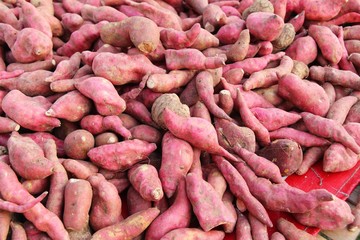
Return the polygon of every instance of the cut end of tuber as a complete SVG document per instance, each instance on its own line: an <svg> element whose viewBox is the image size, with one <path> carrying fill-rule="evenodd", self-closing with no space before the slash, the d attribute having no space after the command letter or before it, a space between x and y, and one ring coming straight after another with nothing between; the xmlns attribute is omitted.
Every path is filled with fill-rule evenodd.
<svg viewBox="0 0 360 240"><path fill-rule="evenodd" d="M50 108L50 109L45 112L45 115L51 117L55 117L56 115L55 111L54 110Z"/></svg>

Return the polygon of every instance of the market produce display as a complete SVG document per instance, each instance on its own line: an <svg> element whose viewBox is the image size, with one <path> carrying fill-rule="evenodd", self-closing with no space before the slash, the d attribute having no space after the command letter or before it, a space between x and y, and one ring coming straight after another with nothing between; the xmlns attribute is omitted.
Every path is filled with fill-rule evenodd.
<svg viewBox="0 0 360 240"><path fill-rule="evenodd" d="M220 240L313 239L319 230L347 229L353 231L359 228L359 204L352 209L344 200L360 181L360 26L360 0L62 0L5 0L0 3L0 239L108 240L143 239L147 240L188 239Z"/></svg>

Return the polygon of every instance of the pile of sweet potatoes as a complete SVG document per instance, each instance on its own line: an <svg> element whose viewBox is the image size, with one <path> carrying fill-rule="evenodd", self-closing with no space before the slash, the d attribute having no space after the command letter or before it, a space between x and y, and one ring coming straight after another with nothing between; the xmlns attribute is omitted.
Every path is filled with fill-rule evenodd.
<svg viewBox="0 0 360 240"><path fill-rule="evenodd" d="M108 240L115 239L224 239L226 235L239 239L315 239L289 221L326 230L348 227L349 231L360 227L358 209L353 210L331 190L322 189L321 183L307 192L286 183L285 176L302 175L308 172L316 162L321 162L323 171L331 174L343 171L352 171L358 166L360 150L360 39L360 0L313 1L309 0L121 0L5 0L0 3L0 239ZM268 214L273 211L286 213L287 218L274 219Z"/></svg>

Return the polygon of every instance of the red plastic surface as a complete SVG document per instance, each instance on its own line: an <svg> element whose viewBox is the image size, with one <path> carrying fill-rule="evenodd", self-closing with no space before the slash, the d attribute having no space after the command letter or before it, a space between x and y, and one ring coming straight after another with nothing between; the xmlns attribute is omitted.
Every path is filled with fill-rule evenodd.
<svg viewBox="0 0 360 240"><path fill-rule="evenodd" d="M360 181L360 161L356 166L351 169L347 171L336 173L327 173L322 170L322 162L320 161L311 168L305 175L299 176L294 174L286 178L286 182L292 186L294 186L307 192L313 189L317 189L321 188L326 189L338 197L344 200L348 198L350 194L359 183ZM293 222L298 228L303 229L310 233L314 235L318 233L321 229L310 227L306 227L298 223L294 220L290 214L281 212L277 212L269 211L269 214L272 221L275 225L277 219L281 217L285 218ZM224 239L229 240L235 239L234 234L228 234ZM268 230L270 236L276 229L274 228L269 228Z"/></svg>

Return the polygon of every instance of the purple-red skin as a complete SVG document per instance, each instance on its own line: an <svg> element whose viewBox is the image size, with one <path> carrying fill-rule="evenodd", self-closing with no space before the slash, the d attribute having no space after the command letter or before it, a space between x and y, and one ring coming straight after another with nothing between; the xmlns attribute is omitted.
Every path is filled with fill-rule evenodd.
<svg viewBox="0 0 360 240"><path fill-rule="evenodd" d="M354 153L351 149L344 147L342 144L338 143L333 143L325 150L323 158L323 170L326 172L340 172L348 170L354 167L357 163L359 159L358 155Z"/></svg>
<svg viewBox="0 0 360 240"><path fill-rule="evenodd" d="M317 46L315 40L310 36L303 36L305 37L300 37L294 40L292 44L285 50L286 54L294 60L301 61L305 63L305 64L309 64L313 62L316 58L318 54ZM304 50L303 46L307 46Z"/></svg>
<svg viewBox="0 0 360 240"><path fill-rule="evenodd" d="M212 124L206 120L201 118L191 117L183 117L178 115L167 108L163 112L163 116L164 122L166 126L172 134L179 138L189 142L193 146L195 147L213 154L218 154L223 156L229 159L229 160L237 162L238 160L230 153L218 144L218 141L216 131Z"/></svg>
<svg viewBox="0 0 360 240"><path fill-rule="evenodd" d="M137 100L128 100L126 103L126 108L124 112L130 115L135 118L141 122L145 124L147 124L156 128L158 128L158 126L153 120L151 116L151 113L145 105L141 102Z"/></svg>
<svg viewBox="0 0 360 240"><path fill-rule="evenodd" d="M219 118L228 119L226 120L232 121L232 120L229 115L226 114L223 109L221 109L215 102L214 95L213 78L211 74L207 71L203 71L199 73L198 73L196 77L196 87L198 95L199 95L200 101L202 101L208 109L211 114L216 117Z"/></svg>
<svg viewBox="0 0 360 240"><path fill-rule="evenodd" d="M309 36L311 36L316 42L321 52L325 59L329 61L330 63L335 64L339 63L340 60L342 56L343 48L339 40L335 34L329 28L325 26L311 25L309 28Z"/></svg>
<svg viewBox="0 0 360 240"><path fill-rule="evenodd" d="M259 71L265 68L269 62L277 60L281 58L285 55L285 52L279 52L275 54L269 54L261 57L247 58L241 61L229 64L227 64L223 67L223 71L224 73L231 69L236 68L241 68L243 69L245 73L251 74L255 72Z"/></svg>
<svg viewBox="0 0 360 240"><path fill-rule="evenodd" d="M233 218L231 215L231 213L222 201L222 199L211 185L199 176L199 175L192 173L186 174L186 190L188 198L190 201L194 212L201 227L205 231L209 231L213 229L218 226L229 223L233 222Z"/></svg>
<svg viewBox="0 0 360 240"><path fill-rule="evenodd" d="M89 211L90 211L93 194L92 188L90 184L87 180L71 178L67 183L64 190L64 199L63 222L66 229L79 231L85 228L88 223L89 217Z"/></svg>
<svg viewBox="0 0 360 240"><path fill-rule="evenodd" d="M304 225L309 226L320 228L326 230L333 230L337 229L344 228L349 224L354 221L354 217L351 211L350 206L345 202L347 201L342 200L335 196L333 196L335 200L323 202L315 208L307 212L303 213L292 214L299 223Z"/></svg>
<svg viewBox="0 0 360 240"><path fill-rule="evenodd" d="M122 205L122 201L115 186L111 183L106 180L101 174L96 174L98 175L93 175L88 178L93 190L93 194L92 205L90 212L89 222L91 227L96 231L102 228L109 226L118 222L122 220L123 218L121 214Z"/></svg>
<svg viewBox="0 0 360 240"><path fill-rule="evenodd" d="M80 121L83 117L89 114L93 107L91 100L78 91L76 89L65 94L56 100L51 106L45 113L46 116L49 116L67 120L67 121L74 122Z"/></svg>
<svg viewBox="0 0 360 240"><path fill-rule="evenodd" d="M279 167L271 161L250 151L249 151L244 148L242 148L238 145L234 147L234 151L240 156L257 175L257 176L266 178L270 180L275 183L280 183L284 182Z"/></svg>
<svg viewBox="0 0 360 240"><path fill-rule="evenodd" d="M119 171L127 169L136 163L142 160L147 158L149 154L153 152L157 148L156 144L136 139L132 140L125 140L121 142L110 144L105 145L93 148L88 152L88 156L92 162L96 165L109 170Z"/></svg>
<svg viewBox="0 0 360 240"><path fill-rule="evenodd" d="M53 59L47 59L49 60L35 61L37 62L27 63L17 63L17 62L9 64L6 66L6 70L10 72L19 71L17 70L22 70L25 72L30 72L38 70L46 70L51 71L55 67L56 61Z"/></svg>
<svg viewBox="0 0 360 240"><path fill-rule="evenodd" d="M162 29L160 32L160 39L164 47L167 48L178 49L190 47L195 41L198 36L200 32L201 26L199 23L195 23L189 30L185 31L178 31L174 29L168 28Z"/></svg>
<svg viewBox="0 0 360 240"><path fill-rule="evenodd" d="M248 211L258 218L262 222L268 226L272 228L272 223L263 205L251 194L249 189L244 179L241 175L238 170L222 157L213 155L213 159L229 185L230 190L236 198L239 198L244 201ZM242 162L238 164L243 164Z"/></svg>
<svg viewBox="0 0 360 240"><path fill-rule="evenodd" d="M155 66L147 57L142 54L132 55L128 55L124 53L116 53L102 52L97 55L94 59L92 65L93 72L98 76L106 78L110 81L115 85L123 85L127 83L133 82L137 83L141 81L143 77L147 74L156 73L165 73L166 71L162 68Z"/></svg>
<svg viewBox="0 0 360 240"><path fill-rule="evenodd" d="M289 73L290 73L293 68L294 64L292 59L291 58L287 56L283 56L283 57L280 62L279 66L273 68L269 68L252 73L249 78L245 81L243 85L243 89L246 91L257 88L263 88L271 86L277 83L279 78Z"/></svg>
<svg viewBox="0 0 360 240"><path fill-rule="evenodd" d="M246 26L254 37L260 40L267 41L272 41L276 39L281 33L284 26L284 20L279 16L273 13L265 12L254 12L249 15L246 19ZM268 30L271 29L271 31Z"/></svg>
<svg viewBox="0 0 360 240"><path fill-rule="evenodd" d="M167 49L165 53L166 67L170 70L184 69L197 70L213 69L221 67L225 65L225 59L222 57L207 57L200 51L194 48L188 48L182 49L177 50L171 49Z"/></svg>
<svg viewBox="0 0 360 240"><path fill-rule="evenodd" d="M132 239L138 236L145 231L145 230L151 223L160 213L160 209L154 207L144 210L140 211L129 216L123 220L115 224L101 229L96 232L92 235L92 240L99 240L106 239L110 240L123 239Z"/></svg>
<svg viewBox="0 0 360 240"><path fill-rule="evenodd" d="M153 165L147 164L134 164L128 171L128 177L131 184L140 194L145 200L152 201L158 201L163 198L164 194L162 186L157 170Z"/></svg>
<svg viewBox="0 0 360 240"><path fill-rule="evenodd" d="M164 192L169 199L175 192L179 183L180 179L188 173L191 167L193 160L193 150L191 145L185 141L178 138L173 135L169 132L164 134L162 141L162 158L161 165L159 171L159 176L162 183L163 188Z"/></svg>
<svg viewBox="0 0 360 240"><path fill-rule="evenodd" d="M152 202L148 200L146 200L141 196L139 192L135 190L133 186L130 185L126 193L126 198L128 211L130 215L131 215L137 212L148 209L149 208L152 206Z"/></svg>
<svg viewBox="0 0 360 240"><path fill-rule="evenodd" d="M84 20L89 20L95 23L102 22L100 21L116 22L121 21L127 17L125 14L119 11L112 7L108 6L101 6L99 7L93 6L89 4L84 4L82 8L81 9L81 15Z"/></svg>
<svg viewBox="0 0 360 240"><path fill-rule="evenodd" d="M341 124L343 124L344 123L351 108L358 100L358 98L354 96L346 96L337 100L331 105L329 110L326 116L326 118L332 119Z"/></svg>
<svg viewBox="0 0 360 240"><path fill-rule="evenodd" d="M26 179L42 179L50 176L53 172L54 166L56 164L45 157L44 152L39 145L37 145L31 138L21 136L19 133L14 131L11 135L7 143L9 153L10 163L13 169L21 176Z"/></svg>
<svg viewBox="0 0 360 240"><path fill-rule="evenodd" d="M241 118L244 123L244 125L248 127L253 130L256 136L258 141L263 145L267 146L270 142L270 137L269 132L260 122L254 115L251 111L247 104L243 95L240 90L241 89L237 89L237 95L235 101L237 105L237 108L241 116Z"/></svg>
<svg viewBox="0 0 360 240"><path fill-rule="evenodd" d="M293 104L300 109L304 111L310 112L317 115L321 116L325 116L330 106L328 96L325 91L320 85L315 82L308 80L302 79L295 74L289 73L280 78L278 84L278 95L285 99L289 101Z"/></svg>
<svg viewBox="0 0 360 240"><path fill-rule="evenodd" d="M254 132L249 128L240 126L232 122L222 119L215 119L215 126L219 141L219 144L229 151L232 151L235 146L237 145L250 151L255 153L256 145L256 141Z"/></svg>
<svg viewBox="0 0 360 240"><path fill-rule="evenodd" d="M311 147L304 151L303 160L299 167L295 173L298 175L302 175L306 173L315 163L321 159L322 159L324 152L326 148L324 147Z"/></svg>
<svg viewBox="0 0 360 240"><path fill-rule="evenodd" d="M324 189L315 189L308 192L305 192L295 187L293 187L284 182L282 183L274 184L265 178L257 177L253 171L243 163L236 164L236 168L244 178L249 187L250 191L258 201L262 203L266 209L277 211L281 211L293 213L305 213L315 208L321 204L325 202L331 202L334 198L332 194L328 191Z"/></svg>
<svg viewBox="0 0 360 240"><path fill-rule="evenodd" d="M124 100L120 96L111 82L104 78L100 77L91 77L75 84L75 87L84 95L89 98L93 100L96 108L99 114L106 116L111 115L118 115L122 113L126 108L126 104Z"/></svg>
<svg viewBox="0 0 360 240"><path fill-rule="evenodd" d="M297 228L294 224L287 220L283 218L279 218L281 219L278 219L276 224L277 230L281 232L281 234L289 240L304 239L311 240L315 240L318 238L315 236L310 234L303 230Z"/></svg>
<svg viewBox="0 0 360 240"><path fill-rule="evenodd" d="M37 70L30 72L25 72L19 76L3 79L0 82L0 86L5 89L10 90L16 89L28 96L38 96L36 95L48 96L52 94L52 92L50 88L50 84L44 81L39 81L39 79L43 79L50 76L52 72L45 70ZM14 73L23 70L16 70Z"/></svg>
<svg viewBox="0 0 360 240"><path fill-rule="evenodd" d="M28 211L24 213L24 216L36 226L39 230L47 233L52 239L63 240L70 240L67 231L66 231L62 222L56 215L47 209L40 203L38 203L32 208ZM2 182L1 194L4 200L12 202L18 204L23 204L34 199L34 197L27 192L22 186L18 180L17 176L10 167L10 166L4 163L0 162L0 182Z"/></svg>
<svg viewBox="0 0 360 240"><path fill-rule="evenodd" d="M64 55L69 57L73 55L74 53L79 52L81 52L90 49L90 48L94 42L96 40L100 37L100 33L99 29L101 25L100 26L101 23L96 24L92 24L88 23L83 25L77 30L72 33L69 40L61 47L57 49L56 53L59 55Z"/></svg>
<svg viewBox="0 0 360 240"><path fill-rule="evenodd" d="M250 109L251 111L260 122L270 131L272 131L278 129L282 127L285 127L295 123L302 118L301 117L300 115L296 113L288 112L278 108L262 108L256 107Z"/></svg>
<svg viewBox="0 0 360 240"><path fill-rule="evenodd" d="M162 213L151 223L146 232L145 237L151 239L160 239L167 233L175 229L189 227L192 215L192 206L187 196L186 186L185 181L185 175L180 180L176 191L176 195L173 202L169 208Z"/></svg>
<svg viewBox="0 0 360 240"><path fill-rule="evenodd" d="M90 162L85 160L72 159L66 158L68 159L60 159L62 160L62 164L66 171L70 173L75 177L79 179L85 179L85 180L92 175L93 175L98 172L99 168Z"/></svg>
<svg viewBox="0 0 360 240"><path fill-rule="evenodd" d="M329 119L306 112L302 112L301 115L304 122L306 126L310 133L321 137L328 138L341 143L346 147L350 148L352 150L358 155L360 152L360 148L354 139L346 130L342 125L331 119Z"/></svg>
<svg viewBox="0 0 360 240"><path fill-rule="evenodd" d="M2 107L3 111L7 114L7 116L15 121L22 127L27 128L34 131L49 131L56 127L60 127L60 120L52 117L48 117L44 114L46 110L50 107L51 103L45 98L41 96L31 97L26 96L18 90L12 90L7 93L3 99L2 103Z"/></svg>
<svg viewBox="0 0 360 240"><path fill-rule="evenodd" d="M304 147L323 146L331 144L329 143L331 142L322 137L317 136L313 134L292 128L288 127L284 127L270 132L270 136L271 140L280 139L291 139L295 141Z"/></svg>

